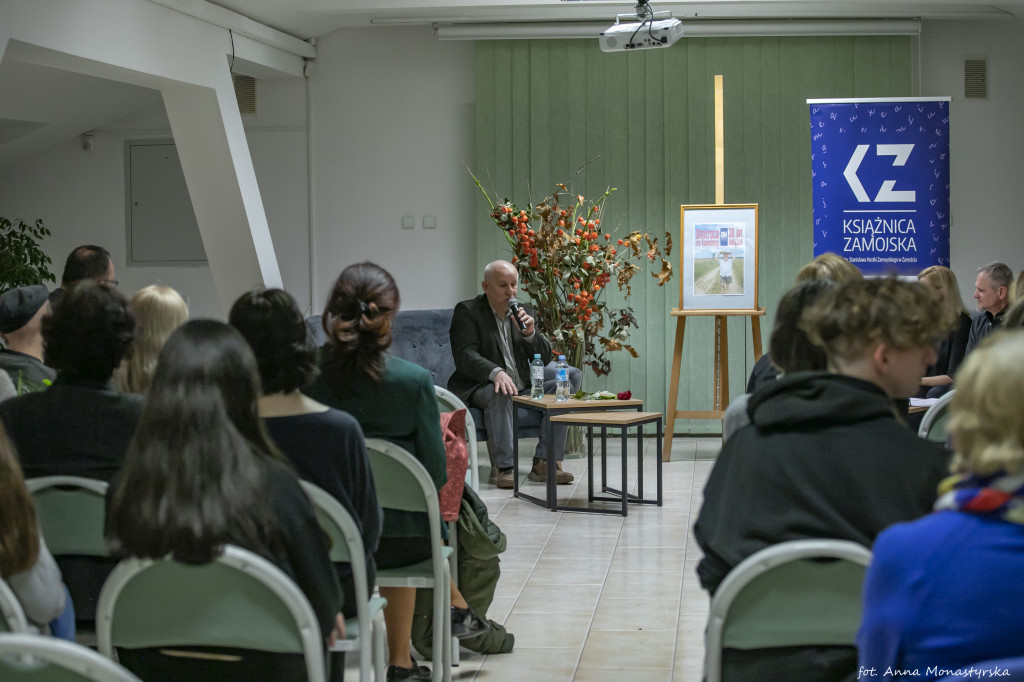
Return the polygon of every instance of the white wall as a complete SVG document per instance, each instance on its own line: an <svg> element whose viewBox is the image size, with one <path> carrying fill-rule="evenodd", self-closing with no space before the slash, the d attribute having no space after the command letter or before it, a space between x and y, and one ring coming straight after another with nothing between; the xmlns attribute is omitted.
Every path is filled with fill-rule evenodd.
<svg viewBox="0 0 1024 682"><path fill-rule="evenodd" d="M480 277L475 268L474 189L465 166L473 163L475 134L473 42L438 42L427 27L341 30L318 40L316 69L311 79L315 208L317 305L322 306L336 276L347 265L369 259L391 271L401 291L403 309L446 308L477 293ZM416 229L403 231L400 221L404 215L416 216ZM423 216L436 216L437 229L423 230Z"/></svg>
<svg viewBox="0 0 1024 682"><path fill-rule="evenodd" d="M969 309L974 310L972 297L976 268L995 260L1006 262L1016 273L1024 267L1024 224L1022 206L1024 189L1024 40L1024 22L925 21L921 38L921 96L952 96L951 113L951 262L960 284L961 292ZM969 56L987 56L989 61L989 100L965 100L963 96L963 59Z"/></svg>
<svg viewBox="0 0 1024 682"><path fill-rule="evenodd" d="M321 39L310 89L312 118L315 284L314 312L320 310L335 276L347 264L370 259L389 269L397 279L406 309L446 307L477 293L479 277L475 267L474 192L465 167L474 157L474 71L472 42L437 42L426 27L339 31ZM1024 137L1019 126L1024 107L1024 27L1020 23L927 22L923 25L921 95L952 95L952 262L969 306L975 268L999 257L1016 271L1024 266L1024 240L1019 197L1024 187ZM0 215L43 219L54 235L46 246L58 275L70 248L93 241L112 250L124 292L159 280L187 294L196 315L222 315L207 267L125 267L123 139L170 134L162 108L112 124L96 137L93 151L84 152L76 138L0 177ZM243 120L284 283L305 309L310 305L305 82L296 79L259 81L260 115ZM990 100L966 103L962 97L962 57L981 54L990 57ZM417 217L414 231L400 229L403 214ZM423 215L437 216L437 230L422 229Z"/></svg>
<svg viewBox="0 0 1024 682"><path fill-rule="evenodd" d="M129 296L146 285L158 283L174 287L188 300L192 316L223 318L225 314L217 297L209 265L163 266L128 266L125 214L124 143L127 139L172 138L162 104L94 130L92 151L84 151L78 138L51 149L0 177L0 215L33 221L40 217L53 234L42 246L54 262L51 269L59 281L66 255L76 246L86 243L100 244L111 252L122 292ZM301 79L273 79L258 82L259 115L244 117L247 138L285 287L296 297L303 310L309 306L309 269L307 151L305 128L305 82Z"/></svg>

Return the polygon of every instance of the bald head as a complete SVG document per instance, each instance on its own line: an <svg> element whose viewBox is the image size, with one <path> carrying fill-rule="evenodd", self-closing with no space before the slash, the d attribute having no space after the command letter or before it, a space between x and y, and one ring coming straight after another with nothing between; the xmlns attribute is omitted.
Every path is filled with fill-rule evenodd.
<svg viewBox="0 0 1024 682"><path fill-rule="evenodd" d="M482 283L483 290L492 308L503 316L508 308L507 300L517 296L518 273L514 265L504 260L497 260L488 264L484 270L484 279Z"/></svg>

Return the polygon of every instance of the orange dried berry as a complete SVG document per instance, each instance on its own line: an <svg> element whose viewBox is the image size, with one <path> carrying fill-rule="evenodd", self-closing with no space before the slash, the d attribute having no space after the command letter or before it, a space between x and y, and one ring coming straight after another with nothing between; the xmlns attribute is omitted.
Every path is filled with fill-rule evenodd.
<svg viewBox="0 0 1024 682"><path fill-rule="evenodd" d="M609 234L611 233L606 233L605 232L604 237L606 240L610 240L611 235Z"/></svg>
<svg viewBox="0 0 1024 682"><path fill-rule="evenodd" d="M599 220L601 219L595 219L594 222L595 225L599 225L601 221Z"/></svg>
<svg viewBox="0 0 1024 682"><path fill-rule="evenodd" d="M595 284L594 286L594 290L595 292L600 291L601 287L602 288L600 284Z"/></svg>
<svg viewBox="0 0 1024 682"><path fill-rule="evenodd" d="M559 220L556 224L560 227L564 227L565 225L565 221L563 220Z"/></svg>
<svg viewBox="0 0 1024 682"><path fill-rule="evenodd" d="M579 289L580 288L580 284L579 282L575 282L573 286L574 286L575 289Z"/></svg>
<svg viewBox="0 0 1024 682"><path fill-rule="evenodd" d="M624 245L624 241L622 239L618 239L617 243L619 244L617 245Z"/></svg>

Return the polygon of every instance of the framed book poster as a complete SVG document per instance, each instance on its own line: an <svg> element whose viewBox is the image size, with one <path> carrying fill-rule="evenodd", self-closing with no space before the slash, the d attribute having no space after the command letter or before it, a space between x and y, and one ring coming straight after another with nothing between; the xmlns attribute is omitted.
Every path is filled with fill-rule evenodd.
<svg viewBox="0 0 1024 682"><path fill-rule="evenodd" d="M717 310L755 310L758 302L758 204L723 204L719 205L682 205L680 213L681 230L680 239L680 309L686 311Z"/></svg>

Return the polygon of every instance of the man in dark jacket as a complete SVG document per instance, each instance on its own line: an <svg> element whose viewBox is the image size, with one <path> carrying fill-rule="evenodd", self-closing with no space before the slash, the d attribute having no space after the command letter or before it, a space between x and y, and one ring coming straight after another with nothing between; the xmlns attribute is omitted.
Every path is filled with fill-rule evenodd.
<svg viewBox="0 0 1024 682"><path fill-rule="evenodd" d="M826 538L850 540L870 547L877 533L894 523L917 518L931 511L939 481L948 473L949 451L918 437L898 420L891 400L913 396L926 369L935 359L934 343L944 334L941 311L922 285L890 279L850 281L829 292L805 313L803 323L811 339L825 350L831 372L804 372L788 375L754 394L747 405L751 423L737 431L725 444L705 487L704 502L695 526L695 536L705 555L697 569L702 586L713 595L726 574L745 558L770 545L795 539ZM793 662L771 661L766 668L758 666L771 658L762 656L761 661L743 660L742 671L725 679L783 679L777 675ZM855 650L840 652L845 665L856 665ZM834 671L816 679L841 679ZM790 679L812 679L794 671Z"/></svg>
<svg viewBox="0 0 1024 682"><path fill-rule="evenodd" d="M42 329L47 363L57 370L57 378L47 390L10 399L0 404L0 419L18 453L26 478L59 475L80 476L110 482L119 471L143 408L143 398L138 395L117 393L110 385L110 377L124 355L134 335L135 321L126 299L111 288L87 280L72 286L51 316L43 320ZM104 557L65 555L56 557L73 601L77 620L93 620L99 590L115 562Z"/></svg>
<svg viewBox="0 0 1024 682"><path fill-rule="evenodd" d="M533 310L524 304L519 306L518 322L514 320L508 301L517 295L518 275L516 267L506 261L494 261L485 268L482 286L484 293L471 300L461 302L455 307L450 329L450 339L456 370L448 382L448 388L468 405L483 409L488 438L488 450L498 469L497 488L513 488L512 443L512 397L530 391L530 362L537 353L545 365L552 359L550 342L536 329ZM561 469L566 427L557 427L553 436L557 464L556 483L561 484L572 482L573 475ZM543 436L537 447L530 479L536 481L546 481L545 448ZM569 379L573 393L580 388L581 374L577 368L569 368ZM546 382L545 393L554 392L554 376Z"/></svg>

